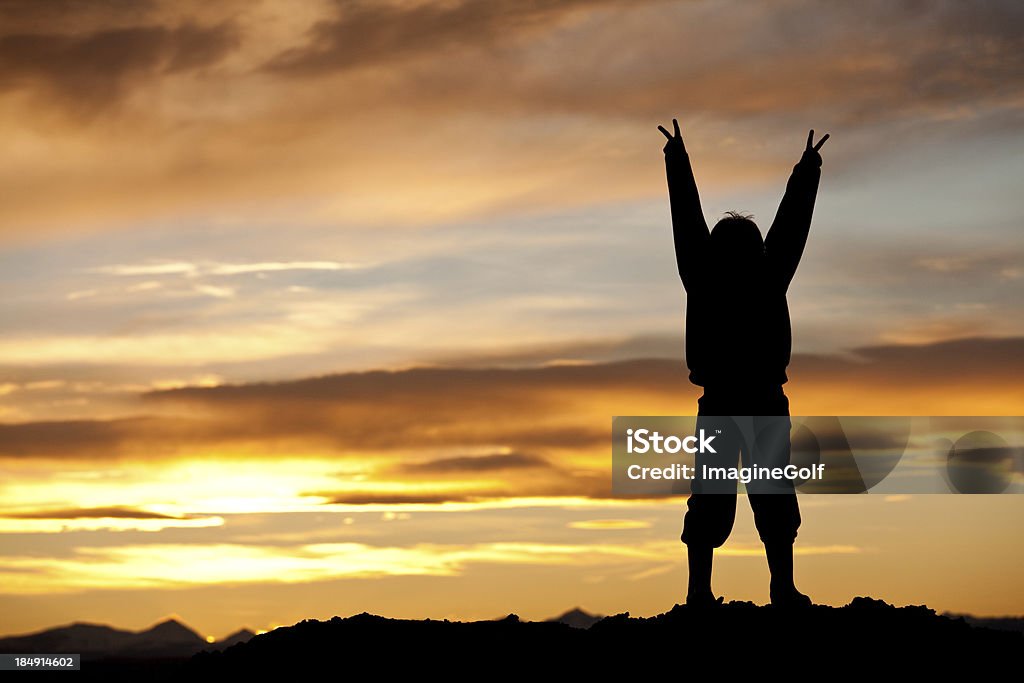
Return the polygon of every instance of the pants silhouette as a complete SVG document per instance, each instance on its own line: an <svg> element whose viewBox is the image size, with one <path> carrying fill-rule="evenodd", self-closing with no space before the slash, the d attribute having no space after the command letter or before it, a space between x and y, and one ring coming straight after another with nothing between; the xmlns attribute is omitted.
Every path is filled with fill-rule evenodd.
<svg viewBox="0 0 1024 683"><path fill-rule="evenodd" d="M738 389L722 392L707 389L699 400L696 429L715 436L716 453L696 453L696 475L688 501L681 540L689 545L718 548L728 539L734 524L737 502L737 481L729 479L704 479L701 475L705 467L735 467L740 460L745 467L784 467L789 464L791 446L790 439L789 401L780 385L762 389ZM747 484L747 497L753 511L756 528L764 544L794 543L801 520L796 495L790 480L759 480ZM749 416L750 423L745 430L734 421L733 416Z"/></svg>

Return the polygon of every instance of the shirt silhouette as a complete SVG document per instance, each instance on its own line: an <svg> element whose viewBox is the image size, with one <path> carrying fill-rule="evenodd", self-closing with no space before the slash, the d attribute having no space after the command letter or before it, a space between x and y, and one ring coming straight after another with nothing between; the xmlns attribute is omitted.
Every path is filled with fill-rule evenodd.
<svg viewBox="0 0 1024 683"><path fill-rule="evenodd" d="M705 389L698 402L698 427L720 435L717 455L696 455L697 474L711 457L715 466L734 467L740 457L744 465L783 466L789 461L789 403L781 385L786 384L792 344L791 325L786 294L806 245L820 176L820 150L828 135L813 145L813 130L809 132L806 148L792 172L776 216L765 239L751 218L731 212L710 231L704 218L694 177L677 121L673 120L674 134L659 126L668 141L664 148L678 271L686 292L685 353L690 381ZM713 549L722 545L732 530L736 505L736 482L708 482L697 477L688 500L682 539L687 544L689 567L688 606L711 606L722 602L710 590ZM801 520L792 482L782 486L774 485L748 486L748 496L771 571L771 599L774 606L810 605L810 599L795 588L793 577L793 546ZM734 416L750 416L747 432L742 432Z"/></svg>

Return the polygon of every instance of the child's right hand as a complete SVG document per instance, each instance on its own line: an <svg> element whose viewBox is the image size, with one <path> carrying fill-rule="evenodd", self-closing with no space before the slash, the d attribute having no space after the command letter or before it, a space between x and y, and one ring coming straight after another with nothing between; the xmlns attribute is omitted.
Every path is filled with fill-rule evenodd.
<svg viewBox="0 0 1024 683"><path fill-rule="evenodd" d="M666 154L678 152L685 153L685 149L681 135L679 125L676 119L673 119L674 135L672 135L663 127L659 125L658 128L668 140L663 149Z"/></svg>

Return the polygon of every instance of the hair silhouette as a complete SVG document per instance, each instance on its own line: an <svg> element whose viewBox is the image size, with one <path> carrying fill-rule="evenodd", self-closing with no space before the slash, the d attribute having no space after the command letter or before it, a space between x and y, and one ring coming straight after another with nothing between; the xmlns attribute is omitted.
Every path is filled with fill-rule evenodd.
<svg viewBox="0 0 1024 683"><path fill-rule="evenodd" d="M710 248L718 266L729 270L730 277L734 278L748 268L754 267L764 255L764 242L760 230L749 215L731 211L713 227L710 236Z"/></svg>

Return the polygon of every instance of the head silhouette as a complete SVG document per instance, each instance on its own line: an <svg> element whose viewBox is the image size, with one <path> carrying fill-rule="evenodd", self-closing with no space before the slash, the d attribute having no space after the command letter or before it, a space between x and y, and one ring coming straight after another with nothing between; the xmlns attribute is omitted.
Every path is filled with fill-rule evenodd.
<svg viewBox="0 0 1024 683"><path fill-rule="evenodd" d="M711 249L718 263L723 266L748 267L759 263L764 254L764 242L760 231L751 216L735 212L727 212L726 216L716 224L711 232Z"/></svg>

